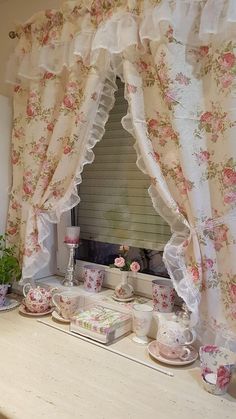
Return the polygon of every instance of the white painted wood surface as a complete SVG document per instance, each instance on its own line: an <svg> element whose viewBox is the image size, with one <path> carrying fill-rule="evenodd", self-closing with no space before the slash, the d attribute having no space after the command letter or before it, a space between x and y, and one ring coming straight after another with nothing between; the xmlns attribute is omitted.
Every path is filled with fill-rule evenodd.
<svg viewBox="0 0 236 419"><path fill-rule="evenodd" d="M0 369L1 373L0 388L0 413L10 419L36 419L41 418L54 419L146 419L198 419L202 417L206 419L231 419L235 418L236 394L236 382L231 386L230 393L223 397L213 396L204 391L200 383L199 368L195 366L181 369L171 368L175 376L169 377L83 341L41 324L34 318L20 316L16 310L0 313ZM134 345L134 355L141 350L139 346ZM120 347L126 345L125 340L119 343Z"/></svg>

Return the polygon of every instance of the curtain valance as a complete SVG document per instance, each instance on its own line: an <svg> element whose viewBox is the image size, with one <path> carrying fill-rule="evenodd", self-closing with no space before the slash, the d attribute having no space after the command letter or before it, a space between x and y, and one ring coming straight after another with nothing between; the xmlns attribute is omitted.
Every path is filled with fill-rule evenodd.
<svg viewBox="0 0 236 419"><path fill-rule="evenodd" d="M17 49L9 62L7 73L7 81L15 83L18 77L33 79L38 79L44 69L57 75L61 72L64 66L71 68L78 60L82 59L84 64L95 66L103 70L105 65L111 65L116 69L116 73L122 75L120 55L130 47L134 47L140 52L147 50L147 41L161 41L182 43L190 47L203 46L212 42L228 40L233 39L236 35L236 4L234 0L105 0L72 0L64 3L60 10L47 10L36 14L27 22L17 28L20 38ZM112 55L112 60L108 59L108 55Z"/></svg>

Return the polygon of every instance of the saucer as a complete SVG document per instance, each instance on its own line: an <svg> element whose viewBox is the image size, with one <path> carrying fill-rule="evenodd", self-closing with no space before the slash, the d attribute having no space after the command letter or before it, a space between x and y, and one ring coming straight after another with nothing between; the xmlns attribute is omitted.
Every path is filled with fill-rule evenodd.
<svg viewBox="0 0 236 419"><path fill-rule="evenodd" d="M70 323L70 319L66 319L60 316L58 312L55 309L52 313L52 318L57 321L64 323Z"/></svg>
<svg viewBox="0 0 236 419"><path fill-rule="evenodd" d="M46 315L52 313L52 312L54 309L55 308L51 308L44 312L38 313L30 312L22 303L19 308L19 312L22 314L29 316L37 317Z"/></svg>
<svg viewBox="0 0 236 419"><path fill-rule="evenodd" d="M194 347L190 346L187 347L191 350L190 358L187 360L181 360L180 358L172 359L168 358L163 355L160 354L159 351L158 345L156 341L152 341L148 346L147 348L149 353L152 357L158 361L169 365L178 366L182 366L190 364L197 360L198 356L198 352L197 351Z"/></svg>
<svg viewBox="0 0 236 419"><path fill-rule="evenodd" d="M124 299L116 297L116 296L114 293L112 296L112 299L118 302L130 302L134 300L136 298L134 297L135 296L131 297Z"/></svg>
<svg viewBox="0 0 236 419"><path fill-rule="evenodd" d="M20 305L20 302L14 299L9 298L7 297L3 306L0 307L0 311L10 310Z"/></svg>

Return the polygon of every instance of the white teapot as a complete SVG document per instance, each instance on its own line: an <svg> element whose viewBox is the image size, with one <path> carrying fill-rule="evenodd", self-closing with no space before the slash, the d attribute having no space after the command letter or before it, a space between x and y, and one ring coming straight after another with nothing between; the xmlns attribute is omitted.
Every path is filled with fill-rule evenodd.
<svg viewBox="0 0 236 419"><path fill-rule="evenodd" d="M46 290L46 289L39 286L38 285L35 289L30 283L26 283L23 288L24 300L24 304L28 310L29 311L33 313L43 313L50 309L52 306L52 295L54 291L57 291L57 287L50 290Z"/></svg>
<svg viewBox="0 0 236 419"><path fill-rule="evenodd" d="M190 345L194 342L196 338L196 334L194 330L188 327L182 323L178 322L173 319L168 320L162 316L158 315L158 324L157 341L160 352L165 356L169 358L175 358L188 359L190 352L188 345Z"/></svg>

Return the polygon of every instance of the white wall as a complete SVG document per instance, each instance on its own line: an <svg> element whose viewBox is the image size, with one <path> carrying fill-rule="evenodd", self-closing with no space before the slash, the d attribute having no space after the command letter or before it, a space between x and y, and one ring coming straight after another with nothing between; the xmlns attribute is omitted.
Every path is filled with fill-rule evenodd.
<svg viewBox="0 0 236 419"><path fill-rule="evenodd" d="M10 95L10 89L4 81L5 79L6 64L9 56L13 49L16 44L17 40L11 40L8 35L10 31L15 29L15 23L22 23L29 19L33 14L41 10L44 10L52 8L59 8L62 3L62 0L0 0L0 17L1 21L0 30L0 52L1 56L0 65L0 94L6 95Z"/></svg>
<svg viewBox="0 0 236 419"><path fill-rule="evenodd" d="M9 98L0 95L0 153L0 234L5 233L6 221L7 214L8 208L8 195L10 191L11 181L11 176L10 153L10 144L11 128L12 120L11 103Z"/></svg>

